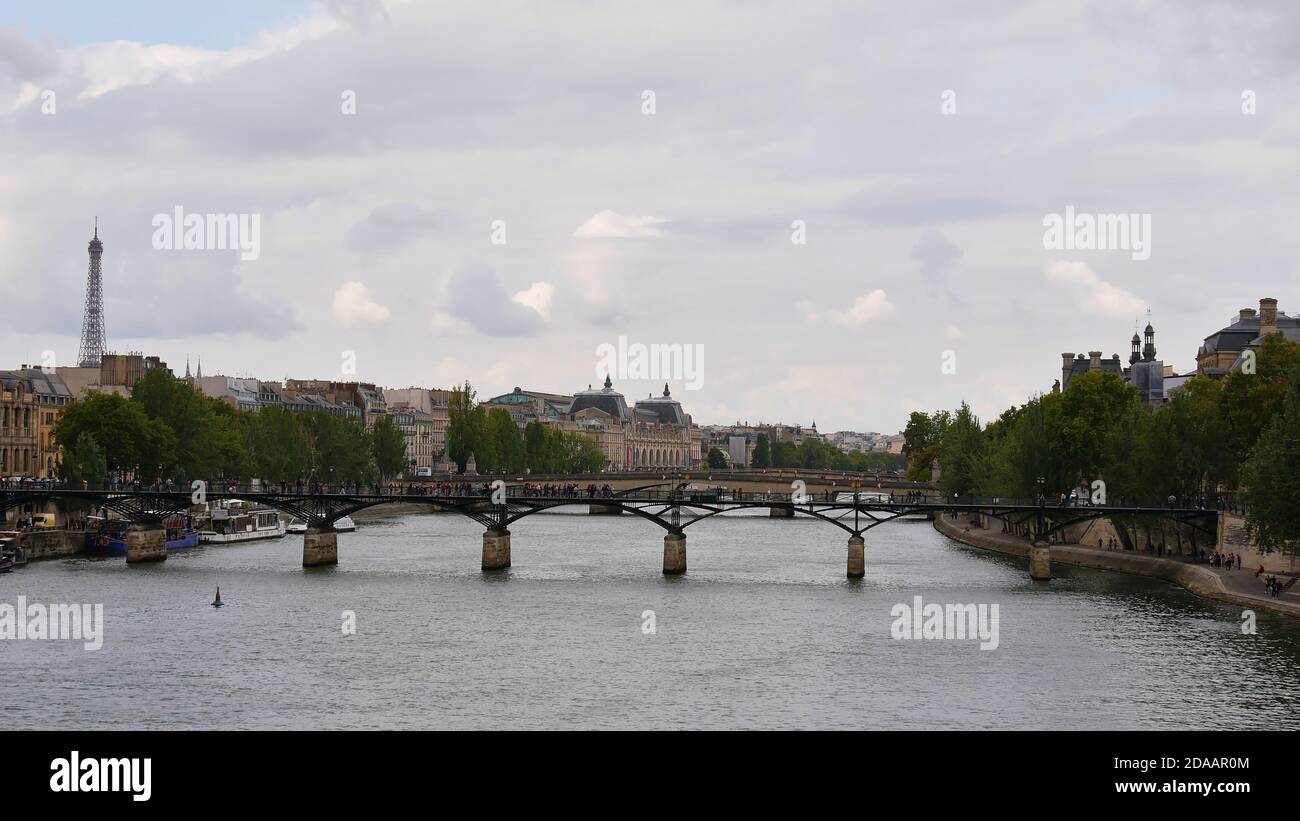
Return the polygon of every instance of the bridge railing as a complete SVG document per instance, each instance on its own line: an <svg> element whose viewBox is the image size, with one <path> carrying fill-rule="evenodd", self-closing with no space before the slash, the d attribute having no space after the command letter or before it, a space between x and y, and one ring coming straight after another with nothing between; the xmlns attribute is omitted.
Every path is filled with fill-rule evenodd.
<svg viewBox="0 0 1300 821"><path fill-rule="evenodd" d="M768 502L798 504L853 503L883 505L950 505L956 508L1039 507L1048 515L1055 509L1095 507L1087 497L944 496L919 490L833 489L798 494L785 492L743 491L722 487L663 487L628 492L593 483L528 483L505 485L505 499L554 498L599 501L681 501L701 503L757 503ZM495 492L492 481L428 482L420 484L386 483L361 484L320 482L239 482L224 480L171 481L154 483L118 482L64 484L56 480L13 479L0 477L0 492L81 491L130 495L161 494L186 494L199 502L207 496L227 497L273 495L380 497L466 497L491 499ZM1233 501L1167 497L1163 499L1112 498L1106 509L1124 508L1167 509L1245 512Z"/></svg>

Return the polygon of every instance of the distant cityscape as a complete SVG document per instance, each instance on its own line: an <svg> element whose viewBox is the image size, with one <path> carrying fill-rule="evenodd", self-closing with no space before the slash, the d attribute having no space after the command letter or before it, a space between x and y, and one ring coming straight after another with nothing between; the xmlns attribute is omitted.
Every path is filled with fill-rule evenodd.
<svg viewBox="0 0 1300 821"><path fill-rule="evenodd" d="M96 228L88 247L89 263L81 342L76 366L34 366L24 363L18 369L0 371L0 476L57 478L61 452L53 434L62 408L91 392L114 393L129 397L136 382L157 369L240 411L254 413L271 406L295 413L321 412L357 421L369 429L386 414L403 434L410 473L417 477L454 471L445 453L452 389L422 387L386 388L370 382L291 378L280 381L220 374L204 375L201 358L185 364L182 377L157 355L108 352L104 327L102 265L104 246ZM710 467L710 452L717 452L730 467L752 467L760 440L798 446L811 439L850 453L901 455L903 435L842 431L823 436L813 421L810 425L766 423L697 426L665 383L661 394L630 402L607 375L603 385L566 393L517 388L481 401L490 408L503 407L521 430L534 422L590 437L606 457L605 470L686 470Z"/></svg>
<svg viewBox="0 0 1300 821"><path fill-rule="evenodd" d="M53 432L61 409L92 391L127 395L145 374L160 369L238 410L254 413L272 405L295 413L320 412L355 420L370 429L379 417L387 414L403 434L411 474L418 476L453 471L445 453L452 390L438 387L385 388L370 382L291 378L279 381L203 373L201 358L179 378L162 358L141 352L107 353L103 318L102 243L96 230L88 246L89 262L81 343L76 367L29 366L0 372L0 476L57 477L60 449ZM603 385L567 393L521 388L483 400L486 406L504 408L521 429L534 422L590 437L605 456L605 470L689 470L710 467L710 452L717 452L729 467L752 467L761 438L771 446L818 441L848 454L875 454L903 459L904 434L854 431L819 432L815 420L808 425L738 421L732 424L698 426L665 384L661 394L630 402L607 375ZM1111 372L1133 386L1146 405L1155 409L1170 400L1194 374L1220 379L1232 371L1251 366L1252 354L1268 336L1275 333L1300 343L1300 320L1278 310L1277 300L1266 296L1205 337L1196 354L1196 369L1182 374L1158 357L1153 324L1131 337L1127 366L1116 353L1105 359L1101 350L1061 353L1061 371L1050 390L1065 391L1074 377L1093 371Z"/></svg>

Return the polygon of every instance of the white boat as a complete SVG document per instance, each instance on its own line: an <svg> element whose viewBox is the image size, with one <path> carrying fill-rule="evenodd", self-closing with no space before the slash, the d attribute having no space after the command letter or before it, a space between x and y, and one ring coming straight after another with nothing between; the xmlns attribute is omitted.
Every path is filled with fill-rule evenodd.
<svg viewBox="0 0 1300 821"><path fill-rule="evenodd" d="M286 526L286 532L293 534L302 534L306 533L308 526L307 522L301 518L296 516L291 518ZM356 524L349 516L344 516L335 522L334 528L335 532L351 532L356 530Z"/></svg>
<svg viewBox="0 0 1300 821"><path fill-rule="evenodd" d="M283 537L287 531L278 511L264 507L254 507L238 500L227 500L219 505L211 506L201 521L198 537L200 543L230 543Z"/></svg>

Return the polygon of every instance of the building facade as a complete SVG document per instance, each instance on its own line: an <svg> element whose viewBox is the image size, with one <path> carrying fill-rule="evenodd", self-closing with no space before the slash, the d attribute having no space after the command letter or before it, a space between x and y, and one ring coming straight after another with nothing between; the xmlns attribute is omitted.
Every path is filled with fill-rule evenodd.
<svg viewBox="0 0 1300 821"><path fill-rule="evenodd" d="M702 452L706 441L665 384L662 396L651 395L629 406L625 396L615 389L608 375L603 386L567 395L525 390L517 387L511 393L491 398L485 404L506 408L521 428L533 421L580 433L592 439L605 455L607 470L649 469L686 470L698 467L703 459Z"/></svg>
<svg viewBox="0 0 1300 821"><path fill-rule="evenodd" d="M1240 366L1240 361L1245 351L1257 348L1267 336L1280 333L1291 341L1300 342L1300 319L1278 311L1276 298L1260 298L1258 312L1252 308L1242 308L1229 324L1205 338L1197 353L1197 373L1215 379L1223 378L1231 370Z"/></svg>
<svg viewBox="0 0 1300 821"><path fill-rule="evenodd" d="M59 447L54 438L54 429L62 410L75 399L71 391L53 369L29 368L25 366L15 371L0 371L0 475L41 479L57 477L59 462Z"/></svg>

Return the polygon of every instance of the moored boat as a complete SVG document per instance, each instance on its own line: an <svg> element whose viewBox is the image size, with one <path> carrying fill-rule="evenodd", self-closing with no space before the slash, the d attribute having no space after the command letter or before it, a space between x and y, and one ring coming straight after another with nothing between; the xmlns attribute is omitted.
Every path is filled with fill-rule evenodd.
<svg viewBox="0 0 1300 821"><path fill-rule="evenodd" d="M271 508L254 506L236 499L230 499L211 506L200 523L198 537L199 543L231 543L283 537L287 530L277 511Z"/></svg>
<svg viewBox="0 0 1300 821"><path fill-rule="evenodd" d="M99 553L122 554L127 553L127 535L133 524L129 520L92 516L87 518L85 538L86 551ZM196 546L199 541L192 517L185 512L169 516L163 521L166 549L171 550L183 549Z"/></svg>
<svg viewBox="0 0 1300 821"><path fill-rule="evenodd" d="M303 519L295 516L291 518L286 526L286 532L292 534L305 534L308 528L307 522ZM336 521L333 528L335 532L351 532L356 530L356 524L349 516L344 516Z"/></svg>

